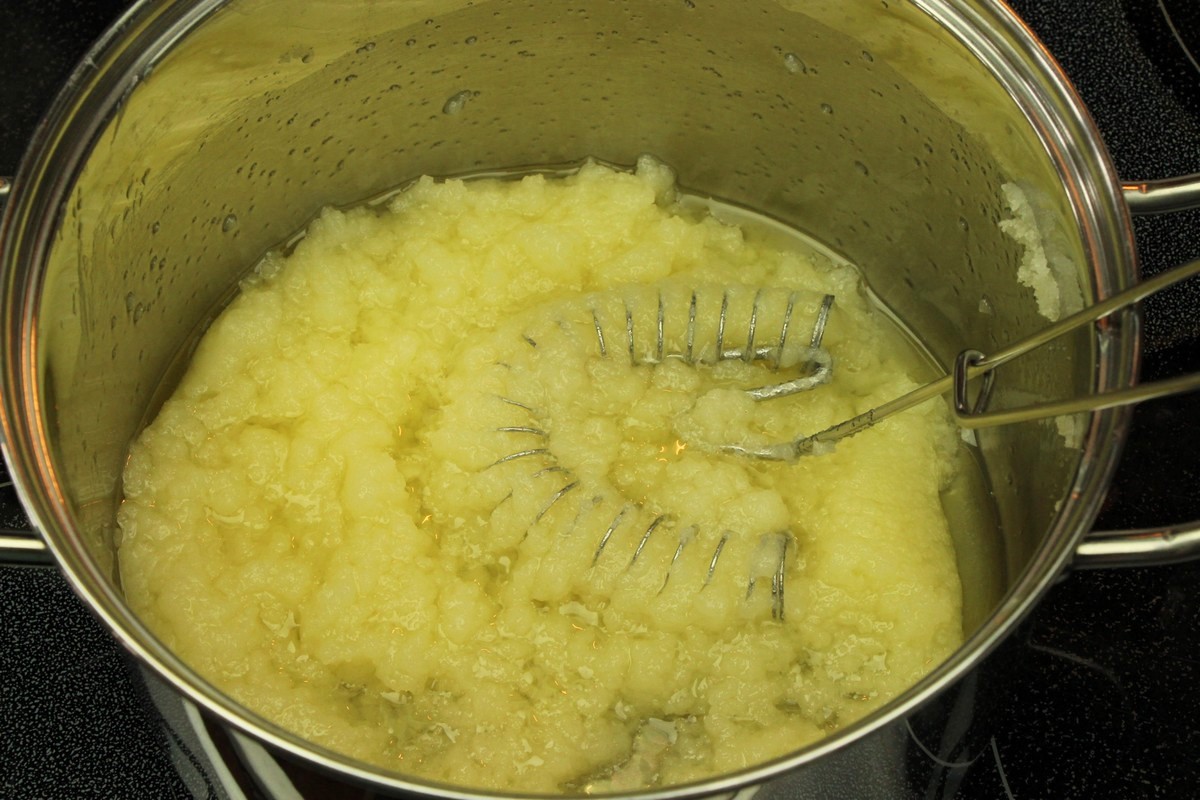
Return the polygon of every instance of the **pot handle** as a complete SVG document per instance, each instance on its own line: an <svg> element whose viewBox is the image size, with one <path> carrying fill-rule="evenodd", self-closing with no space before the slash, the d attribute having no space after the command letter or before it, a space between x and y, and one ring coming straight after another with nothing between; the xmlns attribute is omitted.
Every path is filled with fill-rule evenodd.
<svg viewBox="0 0 1200 800"><path fill-rule="evenodd" d="M53 556L41 538L34 532L5 529L0 529L0 566L11 567L33 566L38 567L49 567L54 565Z"/></svg>
<svg viewBox="0 0 1200 800"><path fill-rule="evenodd" d="M1126 182L1122 184L1122 193L1131 213L1137 215L1165 213L1200 208L1200 173L1194 173L1189 175L1152 181Z"/></svg>
<svg viewBox="0 0 1200 800"><path fill-rule="evenodd" d="M1200 557L1200 520L1175 526L1118 531L1091 531L1076 548L1073 568L1099 568L1147 566L1173 564Z"/></svg>
<svg viewBox="0 0 1200 800"><path fill-rule="evenodd" d="M1073 566L1080 569L1164 565L1182 562L1200 557L1200 520L1173 526L1116 531L1091 531L1076 548ZM1153 181L1125 182L1122 186L1123 195L1131 213L1137 215L1165 213L1200 208L1200 172L1189 175Z"/></svg>

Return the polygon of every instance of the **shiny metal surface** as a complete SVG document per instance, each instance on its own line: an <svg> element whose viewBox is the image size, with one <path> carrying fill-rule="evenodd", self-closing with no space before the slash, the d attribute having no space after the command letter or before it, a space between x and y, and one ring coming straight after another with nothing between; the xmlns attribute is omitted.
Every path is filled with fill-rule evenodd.
<svg viewBox="0 0 1200 800"><path fill-rule="evenodd" d="M689 365L722 361L765 362L772 371L800 368L801 376L743 391L754 400L768 400L814 389L828 382L832 373L832 358L821 347L824 330L834 301L834 295L825 295L814 314L808 346L800 346L789 340L798 296L796 292L772 291L765 288L739 293L728 287L707 290L702 303L698 289L672 294L671 300L660 288L652 297L623 297L617 319L608 319L608 335L598 308L600 297L588 297L598 354L608 357L610 341L627 354L631 364L658 364L667 359L680 360ZM652 330L648 331L635 322L634 305L655 306ZM735 318L731 309L731 295L753 296L748 308L744 302L736 303L745 314ZM713 334L713 342L697 341L697 330L707 330ZM682 333L681 341L668 342L667 329ZM766 330L768 318L779 328L776 334ZM653 351L645 350L645 341L655 342Z"/></svg>
<svg viewBox="0 0 1200 800"><path fill-rule="evenodd" d="M1200 528L1192 524L1122 531L1095 531L1077 547L1073 566L1079 568L1137 567L1175 563L1185 559L1200 557Z"/></svg>
<svg viewBox="0 0 1200 800"><path fill-rule="evenodd" d="M2 531L0 535L0 553L3 553L5 565L30 566L50 566L54 563L51 554L42 540L35 535L17 531Z"/></svg>
<svg viewBox="0 0 1200 800"><path fill-rule="evenodd" d="M373 786L468 798L470 789L428 786L318 749L231 702L173 656L124 606L113 556L113 517L126 445L152 406L161 379L257 256L301 228L322 205L358 202L419 176L576 163L588 156L623 165L649 152L673 166L687 189L758 210L807 232L862 266L873 288L946 364L966 343L988 348L1035 330L1045 323L1032 290L1015 280L1023 249L996 225L1009 214L1002 185L1017 183L1029 199L1064 314L1129 283L1134 262L1127 218L1108 159L1069 87L1014 17L992 3L959 1L904 4L813 2L551 4L398 0L370 3L213 0L193 3L144 2L132 10L74 74L17 177L0 232L4 292L4 430L9 459L30 511L71 582L133 651L218 716L293 754ZM688 789L691 793L723 791L837 755L853 762L852 740L895 723L968 672L1056 578L1094 516L1127 419L1122 412L1101 412L1070 442L1054 426L1037 424L988 433L980 442L998 500L1004 540L985 555L1004 592L975 602L987 612L971 622L967 645L911 692L867 720L795 756ZM1137 318L1130 314L1097 336L1081 335L1014 368L997 394L1050 399L1128 386L1135 379Z"/></svg>
<svg viewBox="0 0 1200 800"><path fill-rule="evenodd" d="M1126 203L1133 214L1153 214L1174 212L1200 207L1200 175L1191 175L1152 181L1129 182L1122 187Z"/></svg>

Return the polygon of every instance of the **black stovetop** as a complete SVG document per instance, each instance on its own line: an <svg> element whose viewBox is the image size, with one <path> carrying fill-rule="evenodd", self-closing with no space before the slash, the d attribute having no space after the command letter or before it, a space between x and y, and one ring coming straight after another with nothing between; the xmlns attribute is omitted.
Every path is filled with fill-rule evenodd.
<svg viewBox="0 0 1200 800"><path fill-rule="evenodd" d="M960 798L1200 798L1200 561L1174 567L1076 572L1058 584L1005 648L1017 674L993 721L994 735L957 792ZM53 570L0 567L0 797L191 798L172 756L171 736L147 705L144 687L121 651ZM1178 46L1162 10L1173 11L1185 38L1200 42L1200 4L1192 0L1011 0L1010 4L1042 38L1070 75L1096 119L1122 176L1143 179L1200 171L1200 73ZM127 4L126 0L1 0L0 5L0 175L13 175L23 149L54 92L92 40ZM1124 528L1200 519L1200 393L1145 405L1135 412L1133 435L1097 527ZM1200 370L1200 284L1193 282L1147 301L1146 377L1153 378ZM1200 257L1200 210L1134 221L1145 273ZM0 489L0 528L27 525L9 490Z"/></svg>

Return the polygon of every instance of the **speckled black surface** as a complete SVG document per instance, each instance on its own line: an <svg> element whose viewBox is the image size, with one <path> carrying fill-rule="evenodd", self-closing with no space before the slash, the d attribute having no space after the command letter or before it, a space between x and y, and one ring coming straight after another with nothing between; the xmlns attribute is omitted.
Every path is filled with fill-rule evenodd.
<svg viewBox="0 0 1200 800"><path fill-rule="evenodd" d="M1200 798L1200 563L1169 568L1075 573L1058 585L994 660L1013 677L990 714L991 736L955 795L962 798ZM188 796L169 759L169 737L146 706L141 687L119 649L52 571L0 568L0 798L168 798ZM1200 78L1172 51L1160 48L1159 0L1011 0L1061 62L1092 111L1123 177L1152 178L1200 170ZM11 175L41 113L86 46L126 4L118 0L1 0L0 5L0 175ZM1130 527L1200 517L1200 395L1145 405L1136 412L1133 435L1100 521L1102 528ZM1200 285L1192 283L1147 302L1146 375L1154 378L1200 369ZM1138 244L1147 274L1200 255L1200 211L1135 221ZM9 498L0 504L0 527L19 527L25 523ZM1197 0L1172 0L1180 8Z"/></svg>

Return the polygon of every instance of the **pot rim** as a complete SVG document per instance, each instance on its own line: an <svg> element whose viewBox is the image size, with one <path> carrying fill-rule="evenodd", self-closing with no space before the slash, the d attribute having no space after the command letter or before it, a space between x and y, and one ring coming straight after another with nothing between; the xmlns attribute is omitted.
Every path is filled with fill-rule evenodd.
<svg viewBox="0 0 1200 800"><path fill-rule="evenodd" d="M392 791L411 791L464 800L521 795L466 789L408 778L363 764L309 742L233 702L171 653L127 608L102 571L72 536L72 513L54 478L54 449L40 409L40 367L32 348L23 347L36 329L37 300L30 291L3 309L4 393L0 414L4 455L20 499L73 587L123 645L184 695L234 728L339 776ZM1032 32L1007 6L992 0L913 0L915 6L934 20L990 72L1022 110L1056 166L1069 194L1088 258L1088 272L1095 295L1103 299L1136 279L1137 263L1128 208L1122 198L1121 187L1098 130L1067 77ZM96 139L123 100L157 61L192 29L230 0L197 0L191 3L139 0L96 43L66 83L36 132L19 170L0 223L0 278L7 296L39 284L59 214L58 205L86 161ZM971 671L1013 630L1067 567L1079 541L1091 526L1117 464L1132 412L1126 407L1092 413L1073 485L1037 551L986 621L944 662L907 691L863 719L798 752L743 770L694 783L640 791L631 795L647 800L728 792L763 781L816 760L902 718ZM1118 389L1137 381L1140 318L1132 311L1125 317L1120 343L1097 355L1096 384Z"/></svg>

